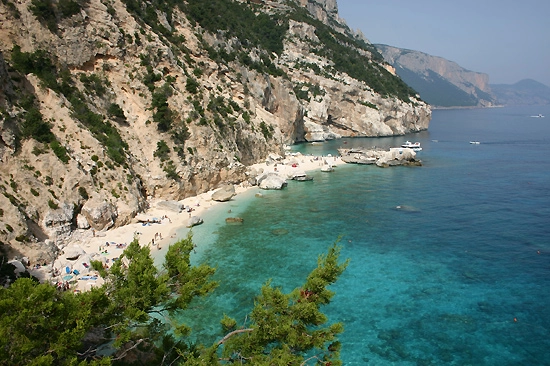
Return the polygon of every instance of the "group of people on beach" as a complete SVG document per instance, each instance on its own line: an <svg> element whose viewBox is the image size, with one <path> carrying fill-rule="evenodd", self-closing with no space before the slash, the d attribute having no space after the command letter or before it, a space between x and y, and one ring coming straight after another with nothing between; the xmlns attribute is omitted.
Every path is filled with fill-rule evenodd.
<svg viewBox="0 0 550 366"><path fill-rule="evenodd" d="M159 241L163 239L162 234L158 232L156 233L155 233L154 237L151 242L152 247L153 246L157 245L157 249L161 249ZM158 243L156 244L155 245L155 240Z"/></svg>
<svg viewBox="0 0 550 366"><path fill-rule="evenodd" d="M69 282L65 281L58 281L56 285L57 290L60 291L66 291L70 289L70 285Z"/></svg>

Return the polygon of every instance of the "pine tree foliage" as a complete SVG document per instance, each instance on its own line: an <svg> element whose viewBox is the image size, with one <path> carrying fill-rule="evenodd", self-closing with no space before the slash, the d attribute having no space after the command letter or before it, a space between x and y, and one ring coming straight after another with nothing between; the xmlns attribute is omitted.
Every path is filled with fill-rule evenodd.
<svg viewBox="0 0 550 366"><path fill-rule="evenodd" d="M328 287L335 282L347 266L347 262L338 263L340 248L335 244L329 250L328 254L319 257L317 267L312 271L303 285L288 294L282 293L281 289L272 287L271 282L266 283L262 288L251 314L252 324L247 330L236 330L233 335L220 342L220 347L223 343L223 360L236 363L249 362L255 365L300 365L312 363L339 365L339 347L336 336L343 331L343 324L337 323L326 326L327 316L321 312L320 307L329 303L334 294Z"/></svg>
<svg viewBox="0 0 550 366"><path fill-rule="evenodd" d="M205 265L190 265L190 254L195 247L191 235L170 246L160 269L155 265L148 246L141 247L136 238L109 270L100 269L106 279L106 285L83 293L61 292L49 284L40 284L31 278L20 278L9 287L0 289L0 365L116 365L139 364L172 365L217 365L234 364L273 365L340 365L337 335L344 330L341 323L327 325L328 318L321 311L321 306L330 303L334 293L328 289L346 268L347 262L339 263L340 248L334 243L327 254L319 257L317 266L310 274L302 286L285 295L269 281L263 286L249 316L250 322L246 328L235 328L237 322L225 315L222 321L224 336L211 346L189 341L190 328L175 321L176 316L187 309L195 298L210 294L218 284L211 279L215 269ZM101 349L112 350L106 355L97 353Z"/></svg>

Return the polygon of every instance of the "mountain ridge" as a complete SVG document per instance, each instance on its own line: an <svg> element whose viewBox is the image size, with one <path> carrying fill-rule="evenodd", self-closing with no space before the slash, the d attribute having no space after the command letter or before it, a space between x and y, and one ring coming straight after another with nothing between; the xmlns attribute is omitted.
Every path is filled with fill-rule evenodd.
<svg viewBox="0 0 550 366"><path fill-rule="evenodd" d="M465 69L456 63L438 56L433 56L423 52L380 44L374 44L387 62L395 68L398 75L413 88L418 91L423 100L437 107L487 107L494 106L496 101L489 86L489 75Z"/></svg>
<svg viewBox="0 0 550 366"><path fill-rule="evenodd" d="M512 84L489 84L499 103L505 105L539 105L550 104L550 87L533 79L524 79Z"/></svg>

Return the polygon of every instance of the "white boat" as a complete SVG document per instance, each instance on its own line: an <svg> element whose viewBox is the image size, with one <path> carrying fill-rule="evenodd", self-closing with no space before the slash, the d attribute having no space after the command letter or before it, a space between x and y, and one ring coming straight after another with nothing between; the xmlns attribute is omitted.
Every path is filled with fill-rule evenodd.
<svg viewBox="0 0 550 366"><path fill-rule="evenodd" d="M480 142L478 141L470 141L470 144L480 144Z"/></svg>
<svg viewBox="0 0 550 366"><path fill-rule="evenodd" d="M542 118L545 116L541 114L537 114L539 115L534 115L530 117L538 118Z"/></svg>
<svg viewBox="0 0 550 366"><path fill-rule="evenodd" d="M401 147L406 148L412 149L414 151L421 151L422 149L419 142L411 143L413 142L407 141L405 143L401 145Z"/></svg>

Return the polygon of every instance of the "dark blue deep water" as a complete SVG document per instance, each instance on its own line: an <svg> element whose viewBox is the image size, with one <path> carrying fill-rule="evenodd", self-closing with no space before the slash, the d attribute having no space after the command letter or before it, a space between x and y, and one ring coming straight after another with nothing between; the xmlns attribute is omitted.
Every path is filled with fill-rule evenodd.
<svg viewBox="0 0 550 366"><path fill-rule="evenodd" d="M225 312L243 323L262 284L269 279L287 291L299 286L316 263L316 258L341 236L342 259L351 258L350 264L333 289L336 293L333 303L324 309L332 322L343 322L346 330L340 337L343 347L341 358L346 365L550 365L550 106L461 110L434 110L429 131L400 137L368 139L343 139L319 145L303 144L294 148L305 153L334 155L339 146L397 146L406 140L420 141L424 149L419 154L423 167L396 167L384 169L373 166L344 165L332 173L313 172L313 182L291 182L283 191L262 191L263 198L254 197L254 189L226 205L219 205L205 217L206 224L194 229L194 240L199 246L196 259L218 267L216 278L222 284L207 301L195 304L191 318L186 320L199 338L218 339L219 321ZM244 225L226 225L223 218L238 215L244 219ZM468 144L471 139L480 141L479 145ZM541 112L546 118L530 117Z"/></svg>

